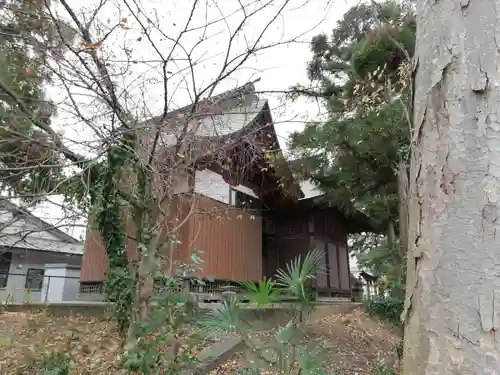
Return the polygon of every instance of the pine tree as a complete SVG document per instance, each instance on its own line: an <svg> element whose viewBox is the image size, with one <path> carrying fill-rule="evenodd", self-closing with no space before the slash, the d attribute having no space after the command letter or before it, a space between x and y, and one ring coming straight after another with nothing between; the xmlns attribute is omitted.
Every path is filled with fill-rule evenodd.
<svg viewBox="0 0 500 375"><path fill-rule="evenodd" d="M70 40L72 31L62 23L57 23L43 12L46 7L46 2L41 0L12 0L4 1L0 10L0 160L2 166L0 173L0 188L27 198L39 193L51 190L62 174L62 160L56 146L48 133L35 126L34 123L50 126L55 112L55 105L45 96L44 85L51 77L49 59L57 59L64 51L63 39L58 36L60 30L64 30Z"/></svg>
<svg viewBox="0 0 500 375"><path fill-rule="evenodd" d="M333 31L332 36L320 35L314 38L311 46L313 57L308 67L308 74L314 89L297 88L297 92L322 98L328 111L328 121L308 124L303 132L292 135L291 145L298 155L295 168L314 181L325 193L325 202L349 210L353 207L360 209L379 223L386 235L386 240L381 242L378 235L370 235L370 248L376 252L364 255L361 260L366 267L395 270L394 264L386 265L387 261L401 265L403 256L397 244L399 214L398 177L398 165L407 161L410 142L410 128L408 112L408 105L411 92L409 83L409 60L413 54L415 39L415 20L412 7L395 1L388 1L379 5L361 4L349 10ZM399 271L395 278L400 282L404 275Z"/></svg>

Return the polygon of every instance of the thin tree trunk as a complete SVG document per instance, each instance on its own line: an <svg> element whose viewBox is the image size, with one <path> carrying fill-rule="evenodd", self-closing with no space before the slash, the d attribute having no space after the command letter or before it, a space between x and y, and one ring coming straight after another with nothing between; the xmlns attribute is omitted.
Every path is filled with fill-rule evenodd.
<svg viewBox="0 0 500 375"><path fill-rule="evenodd" d="M402 160L399 165L398 176L398 188L399 210L399 227L400 249L400 257L403 262L406 258L407 251L408 245L408 224L409 220L408 205L408 194L409 186L407 168L406 164Z"/></svg>
<svg viewBox="0 0 500 375"><path fill-rule="evenodd" d="M393 296L399 298L404 298L404 278L407 259L408 245L409 206L408 198L409 186L407 166L403 160L401 160L399 165L398 174L398 189L399 211L399 244L398 253L400 262L398 272L398 280L393 291Z"/></svg>
<svg viewBox="0 0 500 375"><path fill-rule="evenodd" d="M500 324L500 244L496 237L500 224L500 116L496 113L500 108L500 71L499 67L500 33L500 1L472 0L422 0L417 3L417 31L414 127L410 185L410 213L407 293L404 313L406 320L405 334L404 375L448 375L455 374L474 375L499 374L500 368Z"/></svg>

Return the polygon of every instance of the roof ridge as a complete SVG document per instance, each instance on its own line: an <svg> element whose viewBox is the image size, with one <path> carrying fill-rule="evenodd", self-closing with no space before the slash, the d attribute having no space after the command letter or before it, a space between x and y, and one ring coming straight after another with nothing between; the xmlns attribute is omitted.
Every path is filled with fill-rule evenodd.
<svg viewBox="0 0 500 375"><path fill-rule="evenodd" d="M82 242L77 239L37 216L35 215L25 208L20 206L13 202L12 202L10 197L2 196L0 194L0 205L3 205L8 211L13 212L15 211L20 212L25 216L27 220L36 221L35 225L39 225L43 230L52 231L54 235L69 243L79 244Z"/></svg>
<svg viewBox="0 0 500 375"><path fill-rule="evenodd" d="M259 78L248 82L241 86L237 87L233 89L227 90L217 95L206 98L200 98L196 104L208 103L210 107L214 107L228 100L233 99L247 95L255 94L255 83L261 80ZM179 115L184 114L192 109L195 103L191 103L184 106L170 111L166 113L166 118L170 118L177 114ZM156 122L161 119L162 119L163 115L157 115L159 116L154 116L146 120L145 119L146 123Z"/></svg>

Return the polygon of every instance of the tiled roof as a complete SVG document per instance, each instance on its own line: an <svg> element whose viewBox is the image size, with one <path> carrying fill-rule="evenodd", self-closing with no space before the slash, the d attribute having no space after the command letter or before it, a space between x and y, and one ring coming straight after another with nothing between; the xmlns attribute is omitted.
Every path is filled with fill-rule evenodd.
<svg viewBox="0 0 500 375"><path fill-rule="evenodd" d="M17 205L10 201L9 197L0 196L0 216L6 213L10 213L19 218L12 223L14 223L19 220L25 220L26 222L30 222L41 230L44 230L49 232L60 240L63 241L77 244L81 242L80 241L47 222L36 216L26 209ZM5 224L0 221L0 226Z"/></svg>
<svg viewBox="0 0 500 375"><path fill-rule="evenodd" d="M254 122L257 116L263 111L267 101L256 98L245 104L227 109L221 112L220 111L213 113L207 114L193 121L189 130L190 134L196 137L218 138L233 134L241 131ZM171 146L177 144L177 137L181 135L167 130L164 134L164 140L167 145Z"/></svg>
<svg viewBox="0 0 500 375"><path fill-rule="evenodd" d="M59 229L34 215L27 210L15 204L5 197L0 197L0 248L11 248L37 250L61 253L83 255L83 244L75 238L63 232Z"/></svg>
<svg viewBox="0 0 500 375"><path fill-rule="evenodd" d="M79 243L71 243L39 238L35 238L13 234L7 235L0 235L0 247L46 251L60 253L83 255L83 244Z"/></svg>

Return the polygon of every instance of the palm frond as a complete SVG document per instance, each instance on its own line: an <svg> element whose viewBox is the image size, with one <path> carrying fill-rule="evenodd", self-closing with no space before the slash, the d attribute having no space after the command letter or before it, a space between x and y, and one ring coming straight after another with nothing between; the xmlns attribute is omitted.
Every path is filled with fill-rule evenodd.
<svg viewBox="0 0 500 375"><path fill-rule="evenodd" d="M299 348L298 355L298 359L300 371L301 375L327 375L324 358L318 347L313 345L309 345L304 347Z"/></svg>
<svg viewBox="0 0 500 375"><path fill-rule="evenodd" d="M302 256L300 255L286 265L286 271L279 269L276 275L277 281L277 285L285 289L288 293L302 301L305 301L309 299L306 286L307 281L314 278L314 274L323 255L322 251L315 249L306 254L302 261Z"/></svg>
<svg viewBox="0 0 500 375"><path fill-rule="evenodd" d="M240 310L238 304L238 300L233 297L227 300L226 300L218 307L202 316L198 323L202 329L209 333L223 334L240 333L246 328L240 316Z"/></svg>
<svg viewBox="0 0 500 375"><path fill-rule="evenodd" d="M294 338L296 333L296 329L294 326L294 321L290 319L285 326L280 326L276 331L275 335L275 339L279 345L286 345L292 342Z"/></svg>
<svg viewBox="0 0 500 375"><path fill-rule="evenodd" d="M245 293L246 297L251 301L249 302L256 304L258 308L274 303L278 300L279 296L279 291L276 287L275 282L271 279L265 277L257 283L246 281L242 281L238 283L245 289Z"/></svg>

